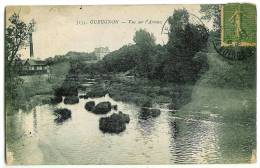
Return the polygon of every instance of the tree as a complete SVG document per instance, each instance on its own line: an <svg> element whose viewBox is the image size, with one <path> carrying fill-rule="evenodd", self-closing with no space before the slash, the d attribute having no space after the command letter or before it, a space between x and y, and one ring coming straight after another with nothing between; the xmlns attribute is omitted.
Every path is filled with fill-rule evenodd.
<svg viewBox="0 0 260 168"><path fill-rule="evenodd" d="M136 45L125 45L119 49L112 52L106 55L103 60L104 61L104 65L107 71L112 72L125 72L132 69L136 66L137 62L136 61L136 56L138 52L138 49Z"/></svg>
<svg viewBox="0 0 260 168"><path fill-rule="evenodd" d="M21 48L26 46L28 43L28 37L31 32L32 34L32 32L34 28L34 23L33 21L28 24L28 25L22 21L20 20L19 16L20 15L15 13L8 19L10 23L5 32L5 55L8 68L13 66L15 60L19 58L20 54L19 56L18 52Z"/></svg>
<svg viewBox="0 0 260 168"><path fill-rule="evenodd" d="M220 29L221 9L221 5L211 4L204 4L200 5L200 12L204 15L200 18L208 21L213 20L213 30L216 31Z"/></svg>
<svg viewBox="0 0 260 168"><path fill-rule="evenodd" d="M139 50L137 60L137 66L136 68L140 76L149 77L149 72L151 72L152 66L151 64L152 60L151 56L152 56L154 49L155 45L156 46L155 42L155 38L153 34L148 32L144 29L139 29L141 30L136 31L134 36L133 39L133 40L136 44Z"/></svg>
<svg viewBox="0 0 260 168"><path fill-rule="evenodd" d="M139 46L143 49L147 49L147 47L150 48L155 46L155 38L153 34L148 32L144 29L139 29L141 30L136 31L134 37L133 36L133 41L135 42L137 46Z"/></svg>
<svg viewBox="0 0 260 168"><path fill-rule="evenodd" d="M34 22L29 22L31 23L27 24L20 20L19 15L19 14L14 13L8 20L9 22L5 24L9 26L5 29L5 69L6 67L5 75L6 79L5 83L6 93L6 98L8 103L13 103L16 95L16 91L15 91L17 87L22 81L19 77L17 77L18 64L16 64L20 61L20 57L19 50L24 47L28 44L28 38L30 33L32 33L34 26Z"/></svg>
<svg viewBox="0 0 260 168"><path fill-rule="evenodd" d="M194 25L189 22L189 15L186 9L179 9L174 11L173 15L168 19L170 26L169 39L167 45L167 49L169 53L169 57L166 62L164 69L165 79L176 82L180 82L195 81L198 77L197 75L200 69L196 68L201 66L195 66L195 63L193 59L196 53L207 47L208 35L208 30L202 25Z"/></svg>

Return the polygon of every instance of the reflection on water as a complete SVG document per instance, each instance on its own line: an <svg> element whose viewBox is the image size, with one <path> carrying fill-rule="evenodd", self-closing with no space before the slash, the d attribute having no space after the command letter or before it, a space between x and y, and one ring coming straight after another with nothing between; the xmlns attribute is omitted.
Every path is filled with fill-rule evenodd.
<svg viewBox="0 0 260 168"><path fill-rule="evenodd" d="M171 142L170 149L173 156L172 160L175 163L215 163L219 159L221 163L221 157L218 149L217 134L217 124L212 122L187 121L185 122L176 120L176 124L171 123L171 131L173 131L172 137L170 141ZM176 130L178 126L179 131Z"/></svg>
<svg viewBox="0 0 260 168"><path fill-rule="evenodd" d="M37 132L37 115L36 108L34 108L33 111L33 124L34 132L38 133Z"/></svg>
<svg viewBox="0 0 260 168"><path fill-rule="evenodd" d="M154 133L155 127L155 120L154 118L142 119L139 117L138 119L138 123L137 127L140 132L143 136L148 136L152 135L153 131Z"/></svg>
<svg viewBox="0 0 260 168"><path fill-rule="evenodd" d="M223 163L223 159L227 156L222 156L225 151L222 147L219 138L223 135L222 124L216 123L217 122L192 120L192 118L175 118L171 112L166 111L162 111L161 115L155 118L142 119L139 115L140 108L134 105L115 101L108 96L94 99L80 99L80 103L73 105L66 105L61 103L55 106L48 105L38 106L28 113L20 111L17 115L7 116L7 145L10 156L9 161L13 160L13 164L162 164L185 163ZM85 103L90 100L94 100L97 103L103 101L110 101L113 105L118 104L118 110L130 115L131 120L125 131L119 134L103 134L98 127L98 121L100 117L105 115L96 115L90 112L87 112L84 108ZM72 117L61 124L54 123L55 116L52 111L57 108L68 108L72 113ZM238 151L232 155L238 156L241 151ZM113 111L106 115L111 115Z"/></svg>

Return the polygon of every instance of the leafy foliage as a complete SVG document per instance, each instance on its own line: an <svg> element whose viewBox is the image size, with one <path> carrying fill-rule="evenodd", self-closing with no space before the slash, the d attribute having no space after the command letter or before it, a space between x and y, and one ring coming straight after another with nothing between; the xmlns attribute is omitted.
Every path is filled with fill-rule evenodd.
<svg viewBox="0 0 260 168"><path fill-rule="evenodd" d="M112 52L104 57L104 59L93 65L85 65L84 72L92 73L121 72L126 72L126 74L147 78L151 80L156 80L174 82L182 83L195 81L199 77L198 73L202 72L201 68L207 64L207 57L201 57L198 59L194 59L196 53L206 48L208 43L208 31L203 25L194 25L189 23L189 15L186 9L179 10L175 10L172 16L168 19L170 26L169 40L166 46L156 45L154 35L148 32L144 29L141 29L136 32L133 38L135 44L131 45L126 45L117 50Z"/></svg>
<svg viewBox="0 0 260 168"><path fill-rule="evenodd" d="M110 72L125 72L135 67L137 62L136 62L138 51L138 49L136 45L126 45L117 50L112 52L105 56L103 62L104 60L104 68Z"/></svg>
<svg viewBox="0 0 260 168"><path fill-rule="evenodd" d="M7 63L8 66L12 66L12 65L16 59L18 59L20 55L18 53L19 49L27 45L28 41L28 37L30 33L32 33L34 26L33 22L31 22L27 25L25 22L21 21L18 14L14 13L9 19L10 24L9 25L6 29L5 34L5 55Z"/></svg>
<svg viewBox="0 0 260 168"><path fill-rule="evenodd" d="M201 18L202 19L206 20L208 21L213 20L213 30L219 30L220 28L221 6L222 5L212 4L203 4L201 5L200 6L200 12L204 14Z"/></svg>
<svg viewBox="0 0 260 168"><path fill-rule="evenodd" d="M35 23L31 22L27 24L21 20L18 14L14 13L8 20L9 22L5 23L9 26L5 29L5 65L6 69L5 74L6 82L5 80L6 98L10 106L13 106L12 102L13 103L17 93L16 91L19 85L23 84L23 80L16 76L18 72L20 67L16 65L19 60L20 60L20 56L18 52L21 48L26 46L28 43L28 37L32 32L34 28L34 24Z"/></svg>
<svg viewBox="0 0 260 168"><path fill-rule="evenodd" d="M78 52L70 51L64 55L57 55L54 57L50 57L46 59L47 63L48 64L50 65L55 64L60 62L71 61L75 62L75 61L79 62L86 61L93 61L97 59L94 53Z"/></svg>
<svg viewBox="0 0 260 168"><path fill-rule="evenodd" d="M186 9L180 9L174 11L173 15L169 18L170 30L169 36L169 40L166 46L170 56L169 56L164 68L164 74L166 75L166 79L176 82L182 82L195 81L198 76L197 76L201 66L197 66L198 63L195 63L193 59L196 53L202 50L207 47L208 35L208 30L204 26L200 25L195 25L188 23L189 15Z"/></svg>

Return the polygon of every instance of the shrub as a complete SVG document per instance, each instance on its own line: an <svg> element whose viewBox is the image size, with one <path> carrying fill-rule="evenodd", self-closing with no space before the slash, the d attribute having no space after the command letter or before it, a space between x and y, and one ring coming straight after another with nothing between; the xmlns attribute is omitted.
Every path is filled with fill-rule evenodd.
<svg viewBox="0 0 260 168"><path fill-rule="evenodd" d="M57 104L62 102L62 97L60 96L55 96L51 98L50 101L51 104Z"/></svg>
<svg viewBox="0 0 260 168"><path fill-rule="evenodd" d="M64 100L64 104L74 104L79 103L79 98L76 96L67 96L69 97L65 97Z"/></svg>
<svg viewBox="0 0 260 168"><path fill-rule="evenodd" d="M62 108L54 110L54 115L55 115L58 117L54 120L57 122L61 122L68 119L69 118L71 118L71 111L65 108Z"/></svg>
<svg viewBox="0 0 260 168"><path fill-rule="evenodd" d="M93 112L96 114L105 114L109 112L111 110L112 106L110 102L102 102L98 104L97 104L94 109Z"/></svg>
<svg viewBox="0 0 260 168"><path fill-rule="evenodd" d="M119 133L125 130L126 128L126 123L129 123L130 120L129 115L125 114L122 113L122 112L118 112L120 113L118 114L115 113L108 117L104 117L100 118L99 123L99 127L101 131L111 133Z"/></svg>
<svg viewBox="0 0 260 168"><path fill-rule="evenodd" d="M89 111L93 111L95 107L95 102L93 101L88 101L90 102L86 102L85 107L86 110Z"/></svg>

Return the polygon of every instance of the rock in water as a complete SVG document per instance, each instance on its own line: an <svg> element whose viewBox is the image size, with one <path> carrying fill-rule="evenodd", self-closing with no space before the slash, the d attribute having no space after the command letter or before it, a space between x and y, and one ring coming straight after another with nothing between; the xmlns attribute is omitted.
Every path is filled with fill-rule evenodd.
<svg viewBox="0 0 260 168"><path fill-rule="evenodd" d="M55 115L58 117L54 120L57 122L64 122L62 121L69 119L67 118L71 118L71 111L65 108L60 108L62 109L58 109L54 110L54 115Z"/></svg>
<svg viewBox="0 0 260 168"><path fill-rule="evenodd" d="M89 111L93 111L95 107L95 102L93 101L88 101L90 102L86 102L85 107L86 110Z"/></svg>
<svg viewBox="0 0 260 168"><path fill-rule="evenodd" d="M50 101L51 104L57 104L62 102L62 97L60 96L55 96L51 98Z"/></svg>
<svg viewBox="0 0 260 168"><path fill-rule="evenodd" d="M74 104L79 103L79 98L76 96L67 96L69 97L65 97L64 100L64 104Z"/></svg>
<svg viewBox="0 0 260 168"><path fill-rule="evenodd" d="M130 118L128 114L125 114L120 111L119 110L119 114L118 115L125 121L123 122L129 123L130 122Z"/></svg>
<svg viewBox="0 0 260 168"><path fill-rule="evenodd" d="M112 108L115 110L119 109L118 108L118 106L116 105L112 105Z"/></svg>
<svg viewBox="0 0 260 168"><path fill-rule="evenodd" d="M95 107L93 111L95 114L105 114L109 112L109 110L110 112L112 107L110 102L100 102L102 103L98 103Z"/></svg>
<svg viewBox="0 0 260 168"><path fill-rule="evenodd" d="M104 117L100 118L99 122L99 126L100 130L104 132L105 133L119 133L125 130L126 128L126 122L127 124L130 120L129 115L125 114L124 114L121 112L119 112L119 114L114 113L110 116L108 117Z"/></svg>
<svg viewBox="0 0 260 168"><path fill-rule="evenodd" d="M79 98L82 99L88 99L88 96L86 95L80 95Z"/></svg>

